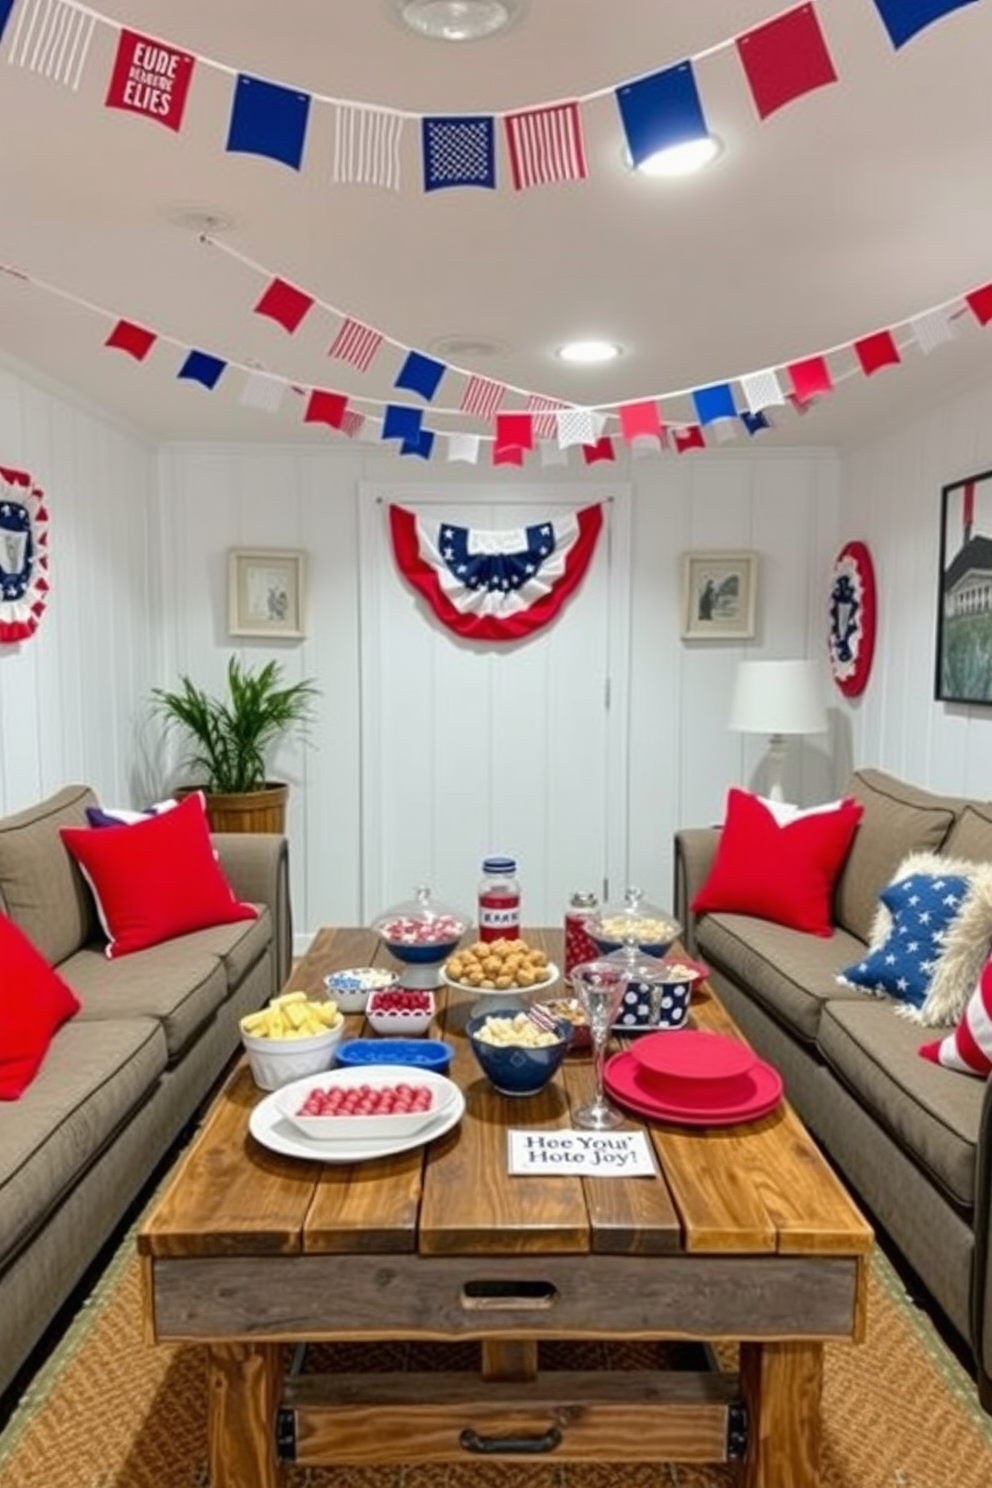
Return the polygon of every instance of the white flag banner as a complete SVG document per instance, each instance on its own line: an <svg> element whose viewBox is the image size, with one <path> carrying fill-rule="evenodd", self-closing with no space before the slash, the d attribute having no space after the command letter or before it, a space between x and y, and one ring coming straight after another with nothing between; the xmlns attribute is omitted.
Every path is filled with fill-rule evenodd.
<svg viewBox="0 0 992 1488"><path fill-rule="evenodd" d="M403 117L392 112L369 107L339 104L335 110L336 121L332 167L333 181L340 184L366 184L396 190L400 187L400 146L404 121Z"/></svg>
<svg viewBox="0 0 992 1488"><path fill-rule="evenodd" d="M18 11L8 57L9 63L37 73L76 91L81 80L96 22L95 14L83 11L64 0L27 0Z"/></svg>
<svg viewBox="0 0 992 1488"><path fill-rule="evenodd" d="M738 430L737 420L724 418L713 422L709 427L717 443L722 444L732 442L737 438Z"/></svg>
<svg viewBox="0 0 992 1488"><path fill-rule="evenodd" d="M568 458L567 449L560 447L554 440L543 440L538 443L542 468L568 465Z"/></svg>
<svg viewBox="0 0 992 1488"><path fill-rule="evenodd" d="M287 387L283 380L261 371L253 371L247 374L245 383L240 396L241 405L272 413L276 412L281 405Z"/></svg>
<svg viewBox="0 0 992 1488"><path fill-rule="evenodd" d="M739 379L750 413L757 413L766 407L785 404L785 396L776 373L773 369L767 369L762 371L748 374Z"/></svg>
<svg viewBox="0 0 992 1488"><path fill-rule="evenodd" d="M660 455L664 448L664 442L661 436L649 434L641 434L633 437L628 443L633 460L640 460Z"/></svg>
<svg viewBox="0 0 992 1488"><path fill-rule="evenodd" d="M464 462L474 465L478 464L481 441L481 436L462 433L455 433L447 436L448 451L447 456L448 462Z"/></svg>
<svg viewBox="0 0 992 1488"><path fill-rule="evenodd" d="M924 354L928 354L939 346L955 339L956 330L945 308L937 308L911 319L909 323L915 340Z"/></svg>
<svg viewBox="0 0 992 1488"><path fill-rule="evenodd" d="M591 445L596 443L605 428L606 420L603 415L591 409L570 408L556 414L558 443L561 448L577 445Z"/></svg>

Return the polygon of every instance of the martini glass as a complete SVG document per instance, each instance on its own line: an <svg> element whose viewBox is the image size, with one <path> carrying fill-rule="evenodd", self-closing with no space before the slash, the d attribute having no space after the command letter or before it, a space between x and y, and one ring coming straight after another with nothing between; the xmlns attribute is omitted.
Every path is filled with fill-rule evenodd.
<svg viewBox="0 0 992 1488"><path fill-rule="evenodd" d="M589 1025L595 1067L595 1094L592 1101L576 1109L571 1115L576 1126L593 1130L609 1130L622 1123L624 1116L608 1103L605 1097L603 1076L606 1049L611 1029L616 1021L629 976L628 970L621 964L603 958L573 968L571 974L573 992L581 1004Z"/></svg>

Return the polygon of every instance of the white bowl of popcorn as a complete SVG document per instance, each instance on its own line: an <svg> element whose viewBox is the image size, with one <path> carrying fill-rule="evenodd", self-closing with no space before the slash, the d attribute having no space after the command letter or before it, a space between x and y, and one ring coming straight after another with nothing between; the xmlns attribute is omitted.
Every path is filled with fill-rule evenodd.
<svg viewBox="0 0 992 1488"><path fill-rule="evenodd" d="M241 1035L255 1083L263 1090L272 1091L303 1077L322 1073L334 1066L337 1046L343 1036L345 1025L343 1015L332 1000L325 998L312 998L304 991L289 991L271 1000L269 1004L258 1012L247 1015L240 1020Z"/></svg>

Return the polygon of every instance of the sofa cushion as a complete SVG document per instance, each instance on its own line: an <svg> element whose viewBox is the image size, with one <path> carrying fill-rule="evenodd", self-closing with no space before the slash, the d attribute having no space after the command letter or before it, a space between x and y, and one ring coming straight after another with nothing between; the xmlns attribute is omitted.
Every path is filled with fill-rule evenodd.
<svg viewBox="0 0 992 1488"><path fill-rule="evenodd" d="M861 769L852 774L844 793L862 804L863 815L834 890L834 920L842 928L866 943L870 938L880 889L891 881L901 861L913 851L935 851L942 846L962 802L938 796L875 769Z"/></svg>
<svg viewBox="0 0 992 1488"><path fill-rule="evenodd" d="M815 937L756 918L730 914L710 914L700 921L697 930L697 949L712 968L725 972L731 980L747 988L752 999L807 1044L815 1043L824 1006L837 997L863 1002L863 993L836 986L836 966L864 952L863 944L841 930L829 938Z"/></svg>
<svg viewBox="0 0 992 1488"><path fill-rule="evenodd" d="M209 926L256 918L256 908L236 898L213 853L202 795L197 792L185 798L175 808L132 825L109 829L61 828L62 840L79 862L92 887L108 941L106 953L109 958L123 956Z"/></svg>
<svg viewBox="0 0 992 1488"><path fill-rule="evenodd" d="M93 791L82 785L72 785L30 808L0 820L0 906L23 931L50 964L56 965L99 933L92 898L78 868L60 840L59 829L64 826L84 827L86 806L97 803Z"/></svg>
<svg viewBox="0 0 992 1488"><path fill-rule="evenodd" d="M137 1018L86 1023L80 1016L63 1025L52 1042L42 1075L31 1085L17 1105L0 1109L0 1256L7 1258L12 1250L27 1239L146 1097L166 1064L166 1047L161 1027L151 1019Z"/></svg>
<svg viewBox="0 0 992 1488"><path fill-rule="evenodd" d="M23 931L0 913L0 967L3 981L0 985L0 1100L15 1100L21 1097L39 1070L54 1034L61 1025L79 1010L79 1002L73 992L33 945Z"/></svg>
<svg viewBox="0 0 992 1488"><path fill-rule="evenodd" d="M986 964L955 1030L943 1039L924 1044L919 1051L922 1056L955 1071L987 1078L992 1071L992 960Z"/></svg>
<svg viewBox="0 0 992 1488"><path fill-rule="evenodd" d="M200 944L198 935L189 935L166 942L134 955L109 962L99 947L86 947L60 966L61 973L80 999L80 1018L89 1021L137 1016L161 1021L171 1065L214 1016L228 995L229 983L223 963L213 951Z"/></svg>
<svg viewBox="0 0 992 1488"><path fill-rule="evenodd" d="M949 855L968 859L977 862L992 863L992 804L968 802L962 807L941 850Z"/></svg>
<svg viewBox="0 0 992 1488"><path fill-rule="evenodd" d="M781 824L763 800L737 788L728 791L725 820L710 873L691 903L692 913L700 915L715 911L758 916L792 928L827 937L831 932L831 902L834 881L861 815L861 808L845 801L835 808L797 815Z"/></svg>
<svg viewBox="0 0 992 1488"><path fill-rule="evenodd" d="M861 1000L832 1001L823 1011L818 1043L823 1058L885 1130L902 1145L961 1209L973 1209L975 1198L975 1160L985 1084L974 1080L965 1080L919 1057L920 1028L895 1015L893 1003Z"/></svg>
<svg viewBox="0 0 992 1488"><path fill-rule="evenodd" d="M255 906L259 914L255 920L211 927L195 932L186 938L193 945L217 957L223 965L229 989L233 989L241 983L248 972L266 952L271 945L273 934L273 920L268 906Z"/></svg>

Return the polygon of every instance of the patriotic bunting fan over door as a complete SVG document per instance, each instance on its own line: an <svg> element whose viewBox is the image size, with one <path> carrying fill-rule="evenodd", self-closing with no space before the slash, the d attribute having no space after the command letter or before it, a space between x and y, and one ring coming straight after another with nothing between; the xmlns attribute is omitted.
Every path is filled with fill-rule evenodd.
<svg viewBox="0 0 992 1488"><path fill-rule="evenodd" d="M46 606L49 587L48 576L48 516L42 492L26 472L0 467L0 643L16 643L29 638L36 630Z"/></svg>
<svg viewBox="0 0 992 1488"><path fill-rule="evenodd" d="M589 566L603 523L602 507L597 504L545 522L505 531L480 530L420 515L393 504L388 510L395 558L401 574L426 600L437 617L447 628L468 639L512 642L550 623L580 583Z"/></svg>

